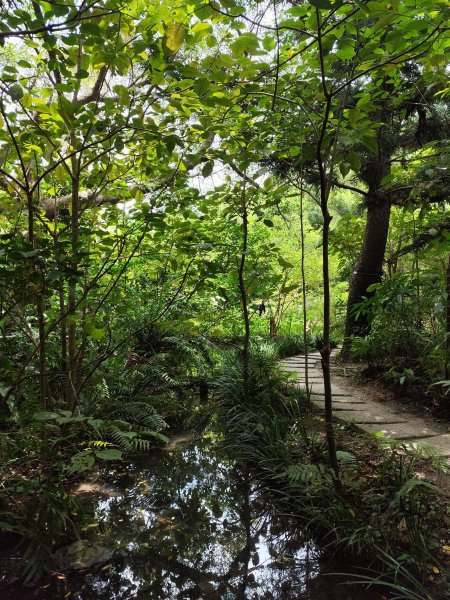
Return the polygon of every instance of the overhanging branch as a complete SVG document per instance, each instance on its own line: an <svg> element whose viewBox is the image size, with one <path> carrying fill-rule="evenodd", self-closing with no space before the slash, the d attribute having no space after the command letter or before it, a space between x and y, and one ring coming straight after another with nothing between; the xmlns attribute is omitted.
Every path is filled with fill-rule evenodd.
<svg viewBox="0 0 450 600"><path fill-rule="evenodd" d="M52 198L46 197L41 200L40 204L37 208L44 211L46 216L49 220L54 220L57 214L61 210L68 210L71 202L71 194ZM80 209L95 208L107 204L117 204L124 200L118 196L99 195L91 191L86 191L79 194L80 202ZM0 205L0 213L5 212L5 207Z"/></svg>

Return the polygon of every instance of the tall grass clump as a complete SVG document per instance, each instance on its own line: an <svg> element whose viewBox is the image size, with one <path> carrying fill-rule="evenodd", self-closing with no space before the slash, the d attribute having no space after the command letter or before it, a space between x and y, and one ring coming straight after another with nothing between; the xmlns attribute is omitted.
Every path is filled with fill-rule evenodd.
<svg viewBox="0 0 450 600"><path fill-rule="evenodd" d="M304 335L295 334L287 334L279 336L273 339L273 342L277 350L278 356L282 358L293 356L303 353L305 350L306 344L310 347L310 341L308 338L305 343Z"/></svg>

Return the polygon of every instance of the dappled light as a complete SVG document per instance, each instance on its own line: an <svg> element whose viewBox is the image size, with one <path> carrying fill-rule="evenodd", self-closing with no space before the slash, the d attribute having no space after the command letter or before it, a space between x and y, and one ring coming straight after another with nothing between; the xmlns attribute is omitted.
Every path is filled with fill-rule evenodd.
<svg viewBox="0 0 450 600"><path fill-rule="evenodd" d="M164 0L13 0L4 0L0 10L0 600L95 600L143 598L242 600L445 600L449 587L450 387L449 54L448 0Z"/></svg>

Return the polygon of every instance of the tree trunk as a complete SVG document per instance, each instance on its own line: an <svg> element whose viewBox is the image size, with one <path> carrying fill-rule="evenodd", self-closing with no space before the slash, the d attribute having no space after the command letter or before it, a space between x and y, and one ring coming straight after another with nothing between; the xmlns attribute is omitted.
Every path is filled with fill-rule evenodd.
<svg viewBox="0 0 450 600"><path fill-rule="evenodd" d="M322 128L316 151L320 182L320 203L323 220L322 237L322 274L323 296L323 342L320 350L323 374L326 434L329 458L331 468L334 473L334 484L336 491L342 492L342 485L340 479L336 450L336 444L333 420L333 400L331 382L330 357L331 353L330 338L330 303L329 244L330 223L332 218L329 212L328 203L331 186L325 171L322 155L322 146L326 129L330 115L331 97L328 95L326 111L323 120Z"/></svg>
<svg viewBox="0 0 450 600"><path fill-rule="evenodd" d="M45 330L44 297L44 279L41 288L38 293L38 297L36 303L36 308L38 319L39 343L39 388L40 406L43 411L47 408L48 376L47 378ZM27 195L28 225L28 241L34 250L36 247L36 242L34 224L34 206L32 193L29 191Z"/></svg>
<svg viewBox="0 0 450 600"><path fill-rule="evenodd" d="M367 220L362 248L350 283L345 326L345 335L346 341L343 348L343 353L348 352L350 336L365 336L371 331L368 318L365 314L355 318L352 310L355 304L360 303L364 297L371 295L367 291L368 287L381 281L383 261L384 259L389 228L390 212L390 200L377 197L368 198Z"/></svg>
<svg viewBox="0 0 450 600"><path fill-rule="evenodd" d="M322 272L323 294L323 344L321 350L324 390L325 418L327 442L330 466L334 474L334 487L339 494L342 490L342 484L340 480L339 467L336 451L336 444L333 420L333 400L331 382L330 357L331 353L330 338L330 285L329 262L329 236L331 217L329 212L328 203L332 180L334 153L334 147L330 163L330 170L328 175L322 154L324 142L331 115L332 97L327 88L327 81L324 59L324 52L322 44L322 25L319 8L316 6L317 29L323 93L326 99L326 105L316 149L316 156L320 182L320 204L323 221L322 236ZM335 135L337 140L339 127Z"/></svg>
<svg viewBox="0 0 450 600"><path fill-rule="evenodd" d="M245 279L244 275L248 241L248 212L244 189L242 201L242 216L243 237L241 255L238 274L239 286L241 297L242 312L245 328L243 350L243 373L244 395L244 400L247 402L249 398L249 355L250 333L250 319L249 315L247 290L245 284Z"/></svg>
<svg viewBox="0 0 450 600"><path fill-rule="evenodd" d="M446 293L447 297L446 302L446 327L445 352L444 379L447 380L450 378L450 255L449 253L446 274Z"/></svg>
<svg viewBox="0 0 450 600"><path fill-rule="evenodd" d="M199 397L200 403L206 405L208 402L208 395L209 390L208 388L208 384L205 380L201 379L200 378L199 385Z"/></svg>
<svg viewBox="0 0 450 600"><path fill-rule="evenodd" d="M66 386L66 404L68 410L73 411L77 403L77 371L79 367L77 352L77 326L75 321L76 313L76 302L77 282L74 274L72 275L68 284L68 318L68 347L67 375ZM72 171L71 232L71 246L73 261L72 267L75 272L78 265L76 259L78 251L79 233L79 165L75 154L71 160ZM75 134L71 132L71 144L75 149L76 145Z"/></svg>
<svg viewBox="0 0 450 600"><path fill-rule="evenodd" d="M66 308L65 304L64 291L64 285L61 281L59 288L59 299L60 325L60 358L61 370L65 372L67 368L67 326L65 314Z"/></svg>
<svg viewBox="0 0 450 600"><path fill-rule="evenodd" d="M270 338L272 338L276 337L277 333L277 327L276 320L274 315L270 315L269 324L269 334Z"/></svg>
<svg viewBox="0 0 450 600"><path fill-rule="evenodd" d="M303 336L305 360L305 387L308 400L310 399L309 376L308 356L309 352L307 334L307 328L306 285L305 262L305 241L303 199L303 180L302 178L300 193L300 224L301 246L301 270L302 290L303 312Z"/></svg>

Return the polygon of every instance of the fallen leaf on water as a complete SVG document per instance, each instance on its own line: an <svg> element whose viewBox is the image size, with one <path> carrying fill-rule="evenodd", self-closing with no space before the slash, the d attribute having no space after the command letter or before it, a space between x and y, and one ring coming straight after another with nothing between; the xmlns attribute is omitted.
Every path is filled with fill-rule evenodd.
<svg viewBox="0 0 450 600"><path fill-rule="evenodd" d="M435 574L439 574L440 572L440 570L435 566L433 566L432 569Z"/></svg>

